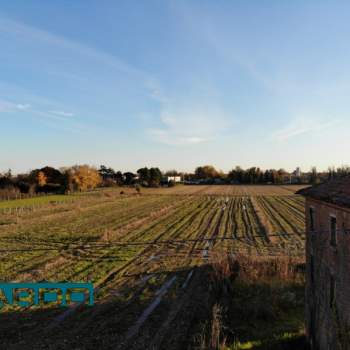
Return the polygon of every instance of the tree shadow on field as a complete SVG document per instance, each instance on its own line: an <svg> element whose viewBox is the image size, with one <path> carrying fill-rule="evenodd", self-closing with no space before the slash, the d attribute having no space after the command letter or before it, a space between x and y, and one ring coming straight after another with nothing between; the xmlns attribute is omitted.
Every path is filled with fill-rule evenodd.
<svg viewBox="0 0 350 350"><path fill-rule="evenodd" d="M40 308L7 312L0 312L0 348L9 349L163 349L171 350L190 349L254 349L258 350L273 349L306 349L303 328L304 289L303 278L297 270L295 262L265 259L257 260L247 257L221 255L212 259L208 264L179 270L164 270L157 272L129 275L130 283L115 290L111 284L106 292L107 298L98 302L93 307L79 306L70 315L65 308ZM127 339L127 335L143 314L160 294L160 301L131 339ZM173 278L173 283L164 294L158 292ZM57 321L64 312L68 314L62 322Z"/></svg>
<svg viewBox="0 0 350 350"><path fill-rule="evenodd" d="M99 301L92 306L81 305L75 308L59 307L34 308L0 311L0 349L7 349L134 349L147 349L150 344L154 342L154 349L163 348L164 343L168 343L168 349L191 348L187 339L183 337L186 332L206 318L210 309L206 306L209 299L208 285L203 277L209 267L199 267L197 268L186 268L179 270L164 270L157 272L127 275L133 281L116 290L112 285L103 293L107 298ZM134 337L126 341L126 335L142 314L157 297L162 287L175 276L174 282L166 293L162 296L161 301ZM170 314L174 316L169 325L160 331ZM187 316L186 322L180 322L185 312ZM183 305L180 309L176 310L177 305Z"/></svg>

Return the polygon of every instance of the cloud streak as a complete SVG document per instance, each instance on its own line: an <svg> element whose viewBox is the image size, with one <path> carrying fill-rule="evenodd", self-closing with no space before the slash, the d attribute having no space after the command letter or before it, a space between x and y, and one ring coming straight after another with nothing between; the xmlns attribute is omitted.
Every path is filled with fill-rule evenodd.
<svg viewBox="0 0 350 350"><path fill-rule="evenodd" d="M17 109L24 110L28 109L32 106L29 104L17 104L16 107Z"/></svg>
<svg viewBox="0 0 350 350"><path fill-rule="evenodd" d="M30 26L8 18L0 17L0 30L5 33L9 33L17 38L21 38L27 41L29 39L33 42L37 43L37 42L57 48L62 50L62 49L76 53L85 58L89 58L102 64L106 65L119 71L122 71L126 73L136 75L142 78L145 82L150 79L150 75L144 72L112 55L105 52L75 41L47 31Z"/></svg>
<svg viewBox="0 0 350 350"><path fill-rule="evenodd" d="M168 145L179 146L194 145L212 141L218 138L219 136L229 124L229 119L226 114L216 107L212 106L206 106L186 108L181 109L176 107L164 106L160 116L160 126L156 128L148 129L148 133L154 141Z"/></svg>
<svg viewBox="0 0 350 350"><path fill-rule="evenodd" d="M57 110L50 110L49 112L43 111L39 109L33 108L30 104L16 103L5 100L0 100L0 113L20 113L20 115L25 115L31 118L39 119L39 120L50 128L62 131L66 131L72 133L87 134L94 129L76 120L72 120L70 117L74 116L74 113Z"/></svg>
<svg viewBox="0 0 350 350"><path fill-rule="evenodd" d="M29 109L31 106L30 104L14 103L6 100L0 100L0 113L4 113L11 112L18 110L22 111L25 110Z"/></svg>
<svg viewBox="0 0 350 350"><path fill-rule="evenodd" d="M15 42L19 48L25 47L31 55L45 65L45 69L40 69L40 74L54 74L58 77L58 85L67 79L73 80L75 90L79 93L84 89L84 97L87 101L87 105L81 108L87 110L90 116L95 112L95 118L106 118L103 114L94 111L95 99L95 87L97 83L103 85L102 89L106 91L106 96L100 96L101 100L108 99L110 93L116 86L122 95L126 84L134 85L129 91L137 90L138 96L147 96L151 99L161 99L157 85L157 80L148 72L133 65L108 52L51 32L0 15L0 30L3 34L7 42ZM76 116L64 102L41 98L37 99L33 98L32 94L21 87L12 86L13 94L16 98L30 95L33 99L28 99L34 107L30 110L42 116L46 115L46 119L67 120ZM17 107L12 104L5 103L0 100L0 112L6 112L14 110L26 110L31 106L26 104L17 104ZM85 94L90 94L90 87L91 83L94 100L89 101ZM109 80L102 81L107 73ZM3 95L8 99L13 98L9 95ZM66 65L66 60L72 64ZM4 94L8 93L5 87ZM108 87L107 82L112 82ZM0 81L0 93L2 85ZM60 57L65 58L60 61ZM59 98L59 93L55 96ZM122 86L120 89L118 84Z"/></svg>
<svg viewBox="0 0 350 350"><path fill-rule="evenodd" d="M325 121L319 121L312 119L301 118L291 121L286 127L276 131L272 134L273 139L282 142L303 135L318 132L332 127L339 123L339 120Z"/></svg>
<svg viewBox="0 0 350 350"><path fill-rule="evenodd" d="M71 117L75 116L75 114L71 112L62 111L56 110L50 110L49 113L59 116L64 117Z"/></svg>

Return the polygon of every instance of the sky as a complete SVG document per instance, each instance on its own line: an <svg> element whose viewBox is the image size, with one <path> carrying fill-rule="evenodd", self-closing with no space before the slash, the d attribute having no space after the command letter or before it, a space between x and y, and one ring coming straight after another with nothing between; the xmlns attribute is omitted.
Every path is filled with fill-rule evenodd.
<svg viewBox="0 0 350 350"><path fill-rule="evenodd" d="M157 166L164 170L194 171L195 166L209 164L228 172L233 166L294 169L300 167L307 172L313 165L321 169L350 163L350 44L350 1L298 0L293 1L173 0L79 0L41 1L3 0L0 5L0 172L10 168L16 173L48 165L58 167L77 164L106 165L122 171L134 171L143 166Z"/></svg>

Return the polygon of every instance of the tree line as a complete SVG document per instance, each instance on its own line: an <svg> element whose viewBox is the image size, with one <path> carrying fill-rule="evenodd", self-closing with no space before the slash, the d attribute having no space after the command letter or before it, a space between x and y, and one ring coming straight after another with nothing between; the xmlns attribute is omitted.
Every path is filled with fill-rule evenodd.
<svg viewBox="0 0 350 350"><path fill-rule="evenodd" d="M325 180L350 174L350 167L344 166L337 168L331 167L325 172L320 172L314 167L307 173L290 173L282 169L273 169L263 170L258 167L252 167L245 169L237 166L227 173L222 172L211 165L198 166L193 173L186 173L170 170L163 173L158 167L144 167L139 169L134 173L129 171L124 172L102 165L99 169L86 165L76 165L71 167L58 169L48 166L33 170L25 174L12 175L10 170L4 174L0 174L0 190L2 194L27 193L65 193L91 190L99 186L141 186L146 187L171 186L175 184L174 178L179 179L186 184L285 184L289 183L310 184L316 184Z"/></svg>
<svg viewBox="0 0 350 350"><path fill-rule="evenodd" d="M18 193L30 194L39 193L63 193L79 191L85 191L90 190L101 184L101 177L98 171L93 167L86 165L78 165L67 168L56 169L48 166L42 168L33 170L25 174L19 174L13 177L11 170L3 174L0 174L0 189L3 198L7 193L9 197Z"/></svg>
<svg viewBox="0 0 350 350"><path fill-rule="evenodd" d="M226 174L221 171L217 171L214 167L210 165L197 167L194 174L185 174L185 179L191 180L195 182L214 183L249 184L313 184L311 185L317 184L329 179L350 175L350 167L345 165L337 168L333 167L329 167L327 171L319 172L316 167L312 167L310 171L301 173L301 171L288 172L282 168L278 169L268 169L264 170L258 167L251 167L247 169L237 166Z"/></svg>
<svg viewBox="0 0 350 350"><path fill-rule="evenodd" d="M12 175L11 170L3 174L0 174L0 198L13 198L20 194L51 193L62 194L92 190L98 187L141 185L147 187L159 187L162 183L163 175L159 168L140 168L136 173L116 171L112 168L101 165L99 169L88 165L76 165L71 167L58 169L48 166L38 169L36 169L24 174Z"/></svg>

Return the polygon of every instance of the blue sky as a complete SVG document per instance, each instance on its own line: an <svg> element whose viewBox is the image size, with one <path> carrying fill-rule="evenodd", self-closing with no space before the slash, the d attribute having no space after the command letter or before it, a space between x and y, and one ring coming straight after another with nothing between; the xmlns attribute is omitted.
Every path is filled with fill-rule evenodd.
<svg viewBox="0 0 350 350"><path fill-rule="evenodd" d="M198 165L211 164L225 171L238 164L244 167L257 165L263 168L282 167L291 170L300 165L306 171L313 165L325 170L329 165L349 164L350 136L350 44L349 2L325 1L214 1L200 0L94 1L90 0L28 1L11 0L0 2L0 172L9 168L19 172L47 165L59 167L83 163L95 165L105 164L121 170L135 170L142 166L159 166L162 170L173 169L189 171Z"/></svg>

